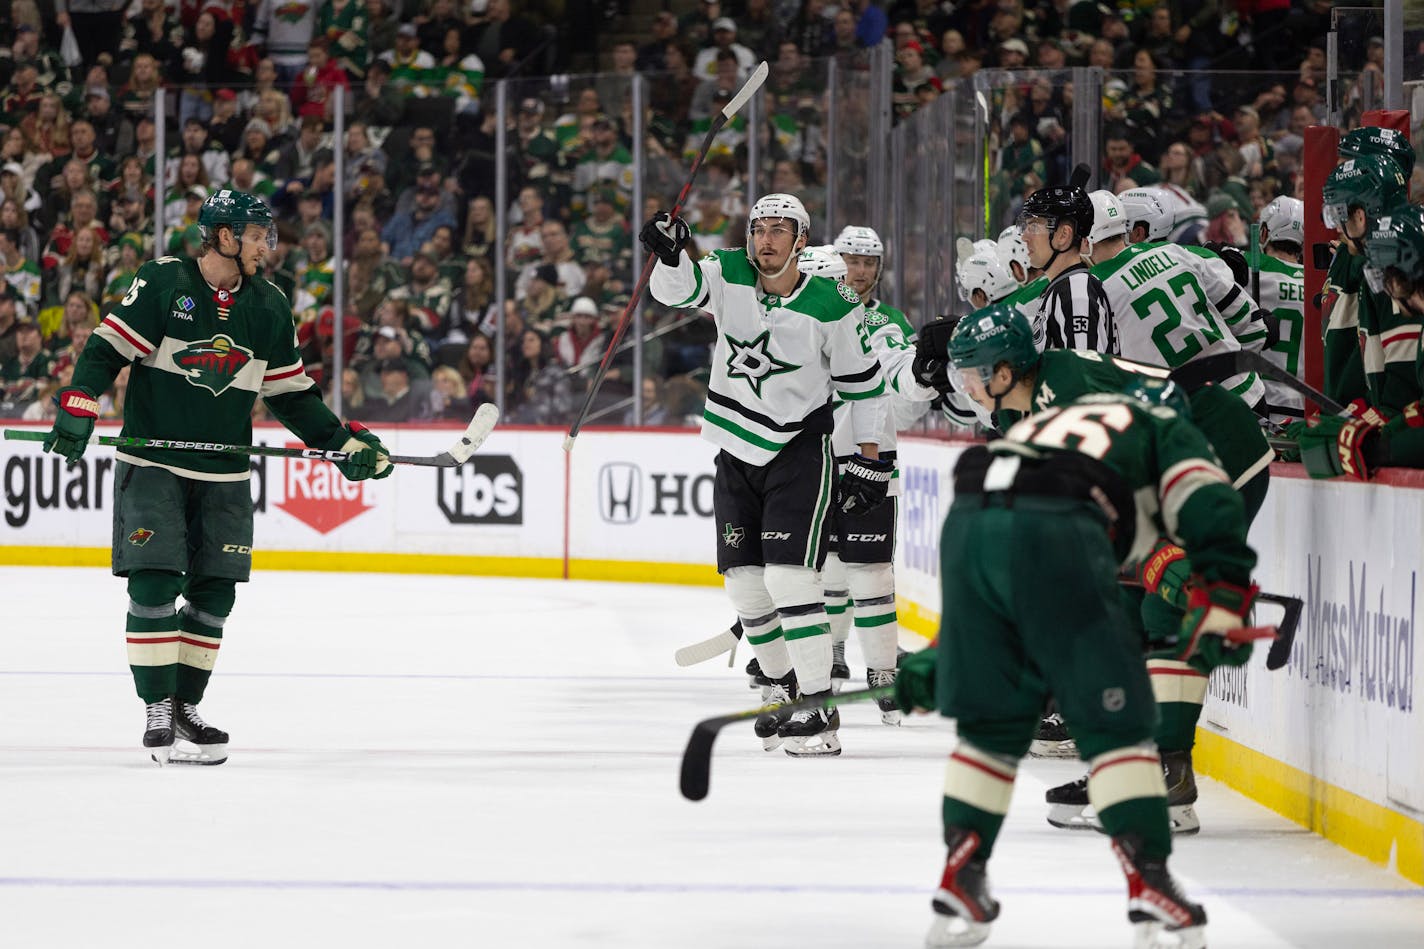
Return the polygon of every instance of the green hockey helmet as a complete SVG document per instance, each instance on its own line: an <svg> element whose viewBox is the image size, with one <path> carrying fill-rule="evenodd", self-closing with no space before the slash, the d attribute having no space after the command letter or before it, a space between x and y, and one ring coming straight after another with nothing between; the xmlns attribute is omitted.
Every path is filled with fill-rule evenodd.
<svg viewBox="0 0 1424 949"><path fill-rule="evenodd" d="M1424 285L1424 209L1412 205L1404 204L1391 209L1389 213L1380 217L1366 239L1365 248L1366 265L1365 276L1372 289L1378 292L1390 291L1393 296L1406 299L1416 286Z"/></svg>
<svg viewBox="0 0 1424 949"><path fill-rule="evenodd" d="M204 241L216 245L218 227L227 226L231 228L234 238L241 243L247 226L255 224L265 228L268 249L275 249L277 241L277 231L271 209L260 198L245 192L228 189L223 189L214 192L205 199L199 211L197 223Z"/></svg>
<svg viewBox="0 0 1424 949"><path fill-rule="evenodd" d="M1412 175L1416 157L1413 148L1404 133L1394 129L1377 127L1362 127L1347 132L1341 139L1338 149L1341 158L1354 158L1364 155L1386 156L1398 165L1406 180Z"/></svg>
<svg viewBox="0 0 1424 949"><path fill-rule="evenodd" d="M1343 233L1345 223L1354 207L1362 208L1366 216L1366 231L1373 230L1375 220L1387 210L1407 201L1408 193L1406 180L1398 165L1391 159L1383 156L1366 154L1346 160L1331 172L1324 185L1322 215L1326 225Z"/></svg>
<svg viewBox="0 0 1424 949"><path fill-rule="evenodd" d="M950 338L948 349L951 379L974 371L986 387L996 367L1006 362L1016 378L1035 367L1041 358L1034 344L1033 330L1027 318L1014 307L995 304L974 311L960 320ZM962 383L956 380L955 385L963 390Z"/></svg>
<svg viewBox="0 0 1424 949"><path fill-rule="evenodd" d="M1150 407L1164 407L1185 418L1190 418L1190 403L1186 393L1182 387L1170 379L1145 376L1134 380L1122 389L1122 394Z"/></svg>

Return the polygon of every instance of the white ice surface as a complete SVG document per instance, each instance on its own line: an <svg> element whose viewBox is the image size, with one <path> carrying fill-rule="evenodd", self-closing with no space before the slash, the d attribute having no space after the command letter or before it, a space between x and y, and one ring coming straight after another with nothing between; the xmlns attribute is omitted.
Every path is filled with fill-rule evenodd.
<svg viewBox="0 0 1424 949"><path fill-rule="evenodd" d="M682 671L671 662L674 649L720 630L731 617L720 590L656 586L428 577L263 573L241 589L203 714L233 735L230 762L218 768L156 768L138 750L143 718L123 658L124 585L101 570L0 568L0 947L511 947L912 949L920 944L943 857L938 820L943 762L953 740L947 723L920 717L892 730L866 705L844 711L842 758L805 761L761 752L747 725L727 730L718 743L709 799L690 804L676 790L681 748L696 719L756 705L743 677L714 662ZM1306 832L1210 780L1202 780L1202 835L1178 842L1175 871L1211 914L1211 947L1424 947L1424 891ZM1026 761L990 874L1004 910L987 947L1129 947L1121 876L1102 836L1054 830L1043 821L1043 789L1078 775L1076 763Z"/></svg>

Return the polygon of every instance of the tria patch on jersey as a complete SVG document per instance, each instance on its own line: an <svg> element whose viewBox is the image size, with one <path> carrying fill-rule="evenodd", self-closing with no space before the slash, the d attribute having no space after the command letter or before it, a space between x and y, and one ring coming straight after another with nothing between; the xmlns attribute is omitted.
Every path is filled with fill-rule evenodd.
<svg viewBox="0 0 1424 949"><path fill-rule="evenodd" d="M858 295L852 288L841 282L837 282L836 286L839 294L849 303L856 304L860 303L860 299Z"/></svg>
<svg viewBox="0 0 1424 949"><path fill-rule="evenodd" d="M144 546L156 533L152 531L144 528L139 528L130 533L127 537L128 542L135 546L140 547Z"/></svg>
<svg viewBox="0 0 1424 949"><path fill-rule="evenodd" d="M195 302L190 296L182 295L177 299L177 306L185 312L191 312L196 306Z"/></svg>
<svg viewBox="0 0 1424 949"><path fill-rule="evenodd" d="M210 340L196 341L176 353L173 358L174 362L184 373L191 385L208 389L215 395L220 395L229 387L237 375L252 359L253 351L235 343L230 337L219 333Z"/></svg>
<svg viewBox="0 0 1424 949"><path fill-rule="evenodd" d="M769 352L770 329L749 342L737 340L729 335L725 336L730 352L726 363L729 378L745 379L758 399L762 396L762 383L773 375L794 371L802 367L777 358Z"/></svg>

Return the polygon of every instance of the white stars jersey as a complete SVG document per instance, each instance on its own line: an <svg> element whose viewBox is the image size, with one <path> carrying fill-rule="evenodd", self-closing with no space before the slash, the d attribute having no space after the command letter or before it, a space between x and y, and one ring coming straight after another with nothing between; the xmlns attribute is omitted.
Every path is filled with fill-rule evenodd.
<svg viewBox="0 0 1424 949"><path fill-rule="evenodd" d="M712 314L718 330L701 433L708 441L749 464L764 466L807 425L805 419L837 397L849 403L851 431L856 442L879 443L884 425L884 378L862 321L864 312L854 291L829 278L803 275L792 292L784 298L760 292L757 273L741 248L714 251L697 262L684 255L675 268L656 262L649 285L654 298L667 305L703 309Z"/></svg>

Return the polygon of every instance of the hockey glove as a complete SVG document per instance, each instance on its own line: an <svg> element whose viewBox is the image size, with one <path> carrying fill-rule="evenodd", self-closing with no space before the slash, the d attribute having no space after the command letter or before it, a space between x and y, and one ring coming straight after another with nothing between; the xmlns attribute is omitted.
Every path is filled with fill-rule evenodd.
<svg viewBox="0 0 1424 949"><path fill-rule="evenodd" d="M1368 480L1371 470L1384 463L1385 450L1379 435L1383 425L1371 420L1321 416L1315 425L1300 433L1297 440L1302 460L1311 478L1324 479L1342 476L1361 481Z"/></svg>
<svg viewBox="0 0 1424 949"><path fill-rule="evenodd" d="M1178 661L1189 661L1204 672L1221 665L1240 666L1248 660L1251 652L1250 644L1231 644L1226 637L1227 632L1246 626L1245 619L1259 589L1255 584L1245 587L1223 581L1211 583L1199 577L1194 577L1189 588L1187 610L1183 618L1179 642L1182 646Z"/></svg>
<svg viewBox="0 0 1424 949"><path fill-rule="evenodd" d="M681 217L671 218L669 212L660 211L644 225L639 235L640 241L648 252L656 255L666 266L675 267L679 264L683 249L691 239L689 227Z"/></svg>
<svg viewBox="0 0 1424 949"><path fill-rule="evenodd" d="M847 462L845 471L840 479L838 499L842 512L848 515L863 515L873 510L886 500L889 485L894 469L894 462L881 459L871 459L857 453Z"/></svg>
<svg viewBox="0 0 1424 949"><path fill-rule="evenodd" d="M52 451L66 458L69 467L75 465L82 456L93 433L99 409L98 401L94 394L84 387L67 387L60 390L54 398L58 408L53 426L43 439L43 451L48 452Z"/></svg>
<svg viewBox="0 0 1424 949"><path fill-rule="evenodd" d="M907 655L901 661L894 685L894 702L902 712L929 711L936 709L937 647L933 646L921 651Z"/></svg>
<svg viewBox="0 0 1424 949"><path fill-rule="evenodd" d="M943 318L928 323L920 330L915 342L916 353L912 366L912 373L921 385L943 393L954 391L947 375L948 365L948 344L954 328L958 322L958 318Z"/></svg>
<svg viewBox="0 0 1424 949"><path fill-rule="evenodd" d="M352 421L346 427L349 436L340 450L351 453L347 460L335 463L347 480L358 481L372 478L381 479L389 476L395 470L388 460L389 452L376 435L359 422Z"/></svg>
<svg viewBox="0 0 1424 949"><path fill-rule="evenodd" d="M1240 249L1233 245L1221 242L1208 242L1205 246L1219 256L1231 269L1235 283L1243 287L1248 287L1250 283L1250 269L1245 256Z"/></svg>

